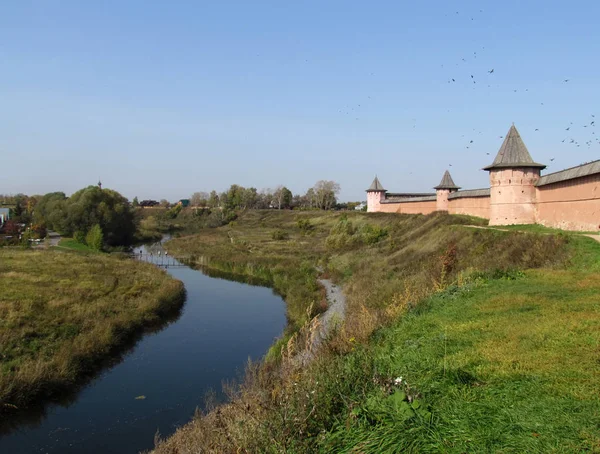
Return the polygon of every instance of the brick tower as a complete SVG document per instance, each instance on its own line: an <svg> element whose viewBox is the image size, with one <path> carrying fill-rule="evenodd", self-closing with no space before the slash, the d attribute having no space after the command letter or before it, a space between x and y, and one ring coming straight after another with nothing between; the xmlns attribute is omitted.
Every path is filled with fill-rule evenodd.
<svg viewBox="0 0 600 454"><path fill-rule="evenodd" d="M449 206L448 197L450 193L455 192L460 188L454 182L448 170L446 170L439 185L435 187L436 191L436 211L448 211Z"/></svg>
<svg viewBox="0 0 600 454"><path fill-rule="evenodd" d="M493 163L482 170L490 171L490 225L531 224L535 223L535 206L536 198L535 183L540 179L540 171L547 166L534 162L516 128L513 124L509 130L501 147Z"/></svg>
<svg viewBox="0 0 600 454"><path fill-rule="evenodd" d="M379 211L380 201L384 199L386 191L381 184L376 176L373 181L370 187L366 190L367 194L367 212L375 212Z"/></svg>

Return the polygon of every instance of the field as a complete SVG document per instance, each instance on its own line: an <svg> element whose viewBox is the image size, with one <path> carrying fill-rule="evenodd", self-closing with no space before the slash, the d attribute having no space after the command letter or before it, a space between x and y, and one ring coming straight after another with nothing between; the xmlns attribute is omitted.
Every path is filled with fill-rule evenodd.
<svg viewBox="0 0 600 454"><path fill-rule="evenodd" d="M527 232L474 229L468 225L485 225L484 220L448 215L413 216L383 214L251 211L230 225L168 242L171 253L182 254L205 266L264 277L286 297L291 327L263 364L249 366L245 382L227 388L232 401L200 416L157 446L157 453L229 452L600 452L600 401L597 368L600 340L600 243L580 235L531 229ZM312 287L318 273L326 274L342 285L348 300L347 320L309 366L299 366L292 357L311 333L306 310L319 302L319 289L303 294L299 287Z"/></svg>
<svg viewBox="0 0 600 454"><path fill-rule="evenodd" d="M165 314L176 312L183 302L184 290L182 284L151 265L100 254L85 254L61 249L45 250L4 249L0 249L0 363L0 412L21 409L36 400L70 390L99 367L103 360L111 357L136 333L149 326L158 325Z"/></svg>

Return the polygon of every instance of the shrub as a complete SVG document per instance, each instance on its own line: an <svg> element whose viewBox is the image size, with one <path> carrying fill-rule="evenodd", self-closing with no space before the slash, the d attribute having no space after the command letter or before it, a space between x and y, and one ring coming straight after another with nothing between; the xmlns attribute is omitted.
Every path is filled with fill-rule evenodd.
<svg viewBox="0 0 600 454"><path fill-rule="evenodd" d="M276 229L278 230L273 231L271 236L273 240L284 240L288 238L288 233L280 229Z"/></svg>
<svg viewBox="0 0 600 454"><path fill-rule="evenodd" d="M361 239L363 243L368 245L377 243L388 235L387 229L380 226L374 226L370 224L366 224L361 227L360 231Z"/></svg>
<svg viewBox="0 0 600 454"><path fill-rule="evenodd" d="M86 244L86 235L83 231L77 230L79 231L75 231L73 235L73 239L79 243L84 244Z"/></svg>
<svg viewBox="0 0 600 454"><path fill-rule="evenodd" d="M85 238L85 243L91 248L98 251L101 251L103 246L103 233L101 228L99 224L95 224L88 232Z"/></svg>
<svg viewBox="0 0 600 454"><path fill-rule="evenodd" d="M314 230L314 225L312 225L309 219L298 219L296 223L298 227L303 234L307 234Z"/></svg>

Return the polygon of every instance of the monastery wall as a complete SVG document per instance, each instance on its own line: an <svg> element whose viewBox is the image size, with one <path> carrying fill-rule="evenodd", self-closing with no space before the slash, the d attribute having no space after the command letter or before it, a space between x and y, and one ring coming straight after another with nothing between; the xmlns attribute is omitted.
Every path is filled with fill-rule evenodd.
<svg viewBox="0 0 600 454"><path fill-rule="evenodd" d="M393 205L398 206L397 213L406 214L422 214L426 215L435 212L437 209L436 204L437 206L436 200L432 200L430 201L401 202Z"/></svg>
<svg viewBox="0 0 600 454"><path fill-rule="evenodd" d="M600 229L600 173L544 185L536 188L536 222L545 226L569 230L588 231L596 231Z"/></svg>
<svg viewBox="0 0 600 454"><path fill-rule="evenodd" d="M485 197L462 197L449 200L449 206L448 210L449 214L454 214L469 215L489 219L490 215L490 196Z"/></svg>
<svg viewBox="0 0 600 454"><path fill-rule="evenodd" d="M390 213L400 213L399 209L400 203L381 203L377 211L379 212Z"/></svg>

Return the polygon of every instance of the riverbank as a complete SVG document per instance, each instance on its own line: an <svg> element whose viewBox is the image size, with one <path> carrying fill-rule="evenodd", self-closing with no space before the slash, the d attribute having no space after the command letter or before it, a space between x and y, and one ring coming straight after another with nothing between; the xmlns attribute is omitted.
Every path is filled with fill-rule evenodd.
<svg viewBox="0 0 600 454"><path fill-rule="evenodd" d="M176 312L183 304L185 291L181 283L152 265L101 254L83 254L59 249L43 250L0 249L0 386L0 412L19 411L36 401L46 399L72 389L99 368L103 362L116 354L119 349L145 328L159 325L166 315Z"/></svg>
<svg viewBox="0 0 600 454"><path fill-rule="evenodd" d="M575 387L599 386L587 365L594 361L593 345L598 345L598 303L589 298L600 290L596 274L600 269L600 246L591 239L571 234L541 234L466 228L470 225L484 225L483 220L438 214L425 216L274 212L249 212L231 225L169 242L169 251L184 251L204 262L233 263L236 269L260 270L281 265L281 279L298 274L301 264L320 267L347 295L346 321L327 340L309 364L299 365L292 360L311 334L311 324L305 323L294 336L277 345L281 362L249 366L245 382L230 390L231 402L181 428L173 437L159 443L155 452L283 452L342 451L379 452L393 446L420 452L482 450L545 451L572 447L591 448L597 441L591 430L598 416L592 411L598 397L570 392L567 377L574 377ZM562 431L555 430L569 404L582 409L582 417L572 418ZM536 412L535 399L547 406L532 433L525 421ZM471 405L477 406L482 424L469 424ZM533 393L527 400L520 393L508 392L517 383ZM521 421L518 429L505 426L513 417ZM448 393L448 404L436 404L444 391ZM508 433L508 437L495 437L493 433Z"/></svg>

